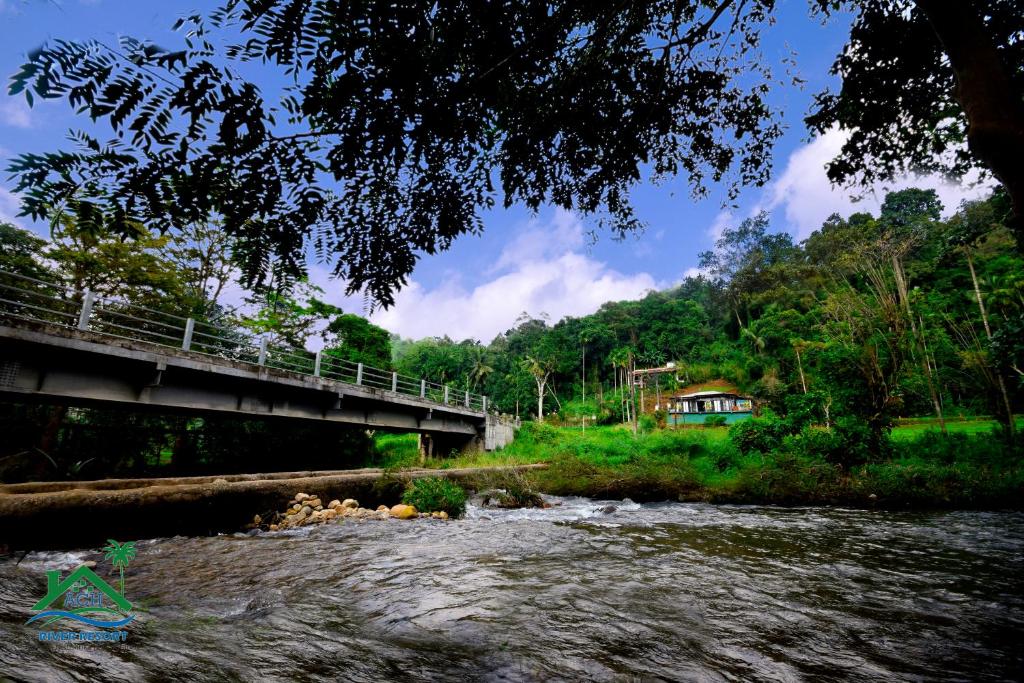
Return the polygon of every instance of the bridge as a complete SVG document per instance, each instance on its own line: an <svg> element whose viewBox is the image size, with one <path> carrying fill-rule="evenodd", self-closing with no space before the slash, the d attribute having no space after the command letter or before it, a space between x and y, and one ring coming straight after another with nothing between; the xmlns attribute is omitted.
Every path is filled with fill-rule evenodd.
<svg viewBox="0 0 1024 683"><path fill-rule="evenodd" d="M125 296L107 296L0 270L0 400L84 406L121 406L129 409L192 414L228 414L246 418L312 420L366 428L419 433L425 456L446 454L453 450L498 449L512 440L515 426L493 414L485 396L353 362L325 353L271 343L267 336L251 335L237 329L144 306Z"/></svg>

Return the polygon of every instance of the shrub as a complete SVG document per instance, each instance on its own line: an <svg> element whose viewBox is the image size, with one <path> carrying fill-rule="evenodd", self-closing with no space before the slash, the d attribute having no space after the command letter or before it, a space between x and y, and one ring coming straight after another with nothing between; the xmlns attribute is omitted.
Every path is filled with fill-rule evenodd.
<svg viewBox="0 0 1024 683"><path fill-rule="evenodd" d="M648 433L654 431L657 427L657 420L653 415L647 414L639 415L638 424L639 431L643 433Z"/></svg>
<svg viewBox="0 0 1024 683"><path fill-rule="evenodd" d="M544 423L540 423L533 421L529 421L523 423L516 436L517 441L521 440L538 444L553 444L558 441L560 433L556 427Z"/></svg>
<svg viewBox="0 0 1024 683"><path fill-rule="evenodd" d="M745 454L755 451L763 453L768 453L780 448L785 437L792 433L792 427L788 423L773 416L762 418L746 420L734 424L729 431L730 440L734 443L741 453Z"/></svg>
<svg viewBox="0 0 1024 683"><path fill-rule="evenodd" d="M460 517L465 514L466 502L466 492L461 486L445 478L429 477L410 480L402 498L402 502L415 506L418 511L425 512L445 511L452 518Z"/></svg>
<svg viewBox="0 0 1024 683"><path fill-rule="evenodd" d="M721 415L710 415L705 418L704 426L708 428L712 428L725 426L727 420L725 416Z"/></svg>

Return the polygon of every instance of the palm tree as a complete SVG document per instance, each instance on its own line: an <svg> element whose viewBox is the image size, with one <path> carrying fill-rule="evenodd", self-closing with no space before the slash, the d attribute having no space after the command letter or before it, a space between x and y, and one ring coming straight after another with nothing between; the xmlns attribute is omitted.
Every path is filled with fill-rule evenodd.
<svg viewBox="0 0 1024 683"><path fill-rule="evenodd" d="M112 539L108 539L108 545L102 549L106 552L105 559L111 560L113 566L119 570L120 574L120 593L124 596L124 571L134 557L136 557L136 550L134 546L134 542L126 542L121 544Z"/></svg>
<svg viewBox="0 0 1024 683"><path fill-rule="evenodd" d="M474 348L472 363L469 375L472 382L471 391L476 391L477 386L485 382L487 377L494 372L494 368L488 365L484 349L478 346Z"/></svg>

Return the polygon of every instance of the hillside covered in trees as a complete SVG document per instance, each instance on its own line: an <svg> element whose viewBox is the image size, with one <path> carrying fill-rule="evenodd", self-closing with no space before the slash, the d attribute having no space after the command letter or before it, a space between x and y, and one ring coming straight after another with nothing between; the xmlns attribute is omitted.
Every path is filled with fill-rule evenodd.
<svg viewBox="0 0 1024 683"><path fill-rule="evenodd" d="M608 302L592 315L551 322L524 314L516 326L486 345L470 340L431 339L394 342L396 366L406 373L426 375L489 395L500 410L525 415L557 412L565 419L594 415L604 424L620 420L629 412L621 389L631 369L677 364L663 389L715 379L728 381L755 398L762 408L783 416L798 410L820 424L856 421L871 431L875 449L896 417L991 414L1013 428L1008 416L1020 401L1024 299L1024 263L1004 222L1009 208L1002 195L963 206L950 220L942 220L943 208L933 191L910 189L888 194L878 216L865 213L832 217L801 244L769 225L767 215L755 215L724 231L714 250L702 255L703 274L637 301ZM587 401L583 404L585 363Z"/></svg>
<svg viewBox="0 0 1024 683"><path fill-rule="evenodd" d="M758 214L724 230L713 251L701 255L702 274L635 301L608 302L591 315L554 322L524 314L511 329L488 342L439 338L405 340L325 301L324 292L307 281L280 276L264 289L246 292L242 305L224 305L224 291L237 285L233 255L239 248L214 224L194 226L171 237L140 234L133 240L85 230L66 220L48 241L5 223L0 246L0 270L68 285L269 338L274 344L320 348L337 357L487 395L494 410L561 424L639 422L652 428L660 416L644 412L629 380L632 370L675 364L674 372L659 377L658 391L668 394L686 385L714 380L730 384L755 399L760 415L777 417L791 433L807 425L832 432L845 461L862 462L887 452L889 430L898 417L932 416L943 430L945 418L990 414L1004 425L1006 439L1014 439L1012 414L1020 406L1024 360L1024 263L1005 222L1010 210L1003 194L963 206L947 221L934 191L910 189L888 194L878 214L834 215L800 244ZM370 447L365 434L323 428L268 426L255 422L141 415L126 421L100 410L6 406L5 468L22 474L71 476L95 472L145 471L166 464L176 471L271 468L283 444L297 444L301 464L326 467L363 462Z"/></svg>

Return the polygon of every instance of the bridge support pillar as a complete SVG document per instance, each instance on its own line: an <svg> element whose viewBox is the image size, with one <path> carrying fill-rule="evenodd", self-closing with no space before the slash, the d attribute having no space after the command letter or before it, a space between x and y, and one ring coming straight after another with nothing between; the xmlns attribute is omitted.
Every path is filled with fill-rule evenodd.
<svg viewBox="0 0 1024 683"><path fill-rule="evenodd" d="M429 459L442 458L477 452L482 450L484 444L480 436L460 434L432 432L419 433L419 451L421 463Z"/></svg>

